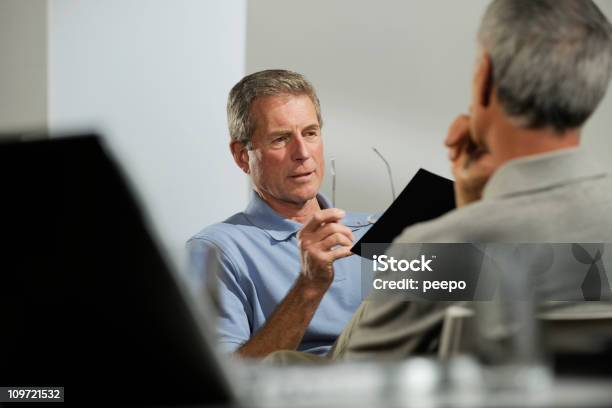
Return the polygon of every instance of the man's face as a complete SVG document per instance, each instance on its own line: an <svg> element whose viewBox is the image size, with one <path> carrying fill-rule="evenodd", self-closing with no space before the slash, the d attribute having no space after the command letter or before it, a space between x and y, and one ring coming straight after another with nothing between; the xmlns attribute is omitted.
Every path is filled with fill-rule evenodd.
<svg viewBox="0 0 612 408"><path fill-rule="evenodd" d="M281 95L256 98L251 108L251 116L254 120L255 128L252 138L252 150L248 151L249 172L256 188L265 198L300 205L315 197L319 190L324 174L323 146L320 125L318 121L314 104L307 95Z"/></svg>

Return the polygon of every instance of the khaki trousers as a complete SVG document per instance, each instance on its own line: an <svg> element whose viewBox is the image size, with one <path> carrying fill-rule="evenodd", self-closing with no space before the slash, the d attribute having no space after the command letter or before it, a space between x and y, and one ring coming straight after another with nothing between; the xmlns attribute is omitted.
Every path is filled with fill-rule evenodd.
<svg viewBox="0 0 612 408"><path fill-rule="evenodd" d="M341 333L327 355L323 356L315 355L308 353L290 350L282 350L271 353L263 360L263 363L280 366L285 366L305 364L326 364L343 359L348 347L349 341L354 333L355 329L366 310L369 303L366 301L361 304Z"/></svg>

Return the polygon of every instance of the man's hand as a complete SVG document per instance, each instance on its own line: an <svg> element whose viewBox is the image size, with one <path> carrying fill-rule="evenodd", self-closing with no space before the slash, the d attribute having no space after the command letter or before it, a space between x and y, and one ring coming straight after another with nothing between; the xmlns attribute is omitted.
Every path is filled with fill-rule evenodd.
<svg viewBox="0 0 612 408"><path fill-rule="evenodd" d="M305 281L325 290L331 285L334 277L333 262L338 259L352 255L350 249L353 243L353 235L351 229L337 222L346 215L342 210L333 208L319 211L314 214L297 235L301 261L301 273Z"/></svg>
<svg viewBox="0 0 612 408"><path fill-rule="evenodd" d="M444 144L449 148L449 158L452 164L452 170L455 177L455 194L457 207L461 207L473 202L481 199L483 190L485 185L496 168L495 162L490 154L484 146L480 146L475 143L470 133L470 118L466 115L460 115L452 124L450 128Z"/></svg>
<svg viewBox="0 0 612 408"><path fill-rule="evenodd" d="M301 261L301 273L291 289L269 318L263 328L237 350L237 355L244 357L266 357L269 353L279 350L295 350L300 343L309 324L327 290L330 286L334 278L333 261L351 255L350 249L352 245L353 237L351 230L338 222L346 214L340 209L326 209L316 212L297 235Z"/></svg>

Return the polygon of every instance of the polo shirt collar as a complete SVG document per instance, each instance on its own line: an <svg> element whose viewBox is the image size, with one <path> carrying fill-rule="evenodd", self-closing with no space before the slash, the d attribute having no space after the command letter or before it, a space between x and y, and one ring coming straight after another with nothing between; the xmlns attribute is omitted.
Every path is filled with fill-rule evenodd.
<svg viewBox="0 0 612 408"><path fill-rule="evenodd" d="M284 218L276 212L253 190L251 194L251 199L244 213L249 221L257 227L263 230L272 238L277 241L282 241L286 240L299 231L303 226L303 224ZM358 228L368 224L365 218L356 216L347 212L347 216L340 223L352 228ZM317 199L321 208L323 209L332 207L331 202L323 194L319 193Z"/></svg>
<svg viewBox="0 0 612 408"><path fill-rule="evenodd" d="M606 176L607 171L598 163L582 148L570 148L543 154L524 157L512 160L497 169L485 187L483 194L483 200L493 199L502 197L525 194L549 189L591 178Z"/></svg>

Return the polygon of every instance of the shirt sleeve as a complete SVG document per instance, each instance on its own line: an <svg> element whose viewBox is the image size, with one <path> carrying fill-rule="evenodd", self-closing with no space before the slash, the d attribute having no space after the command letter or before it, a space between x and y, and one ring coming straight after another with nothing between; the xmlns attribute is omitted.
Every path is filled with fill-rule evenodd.
<svg viewBox="0 0 612 408"><path fill-rule="evenodd" d="M240 273L230 258L217 244L207 239L196 238L189 241L187 245L189 260L189 276L190 286L195 295L208 297L215 306L217 314L217 335L219 346L222 352L233 352L251 337L252 309L247 295L240 283Z"/></svg>

